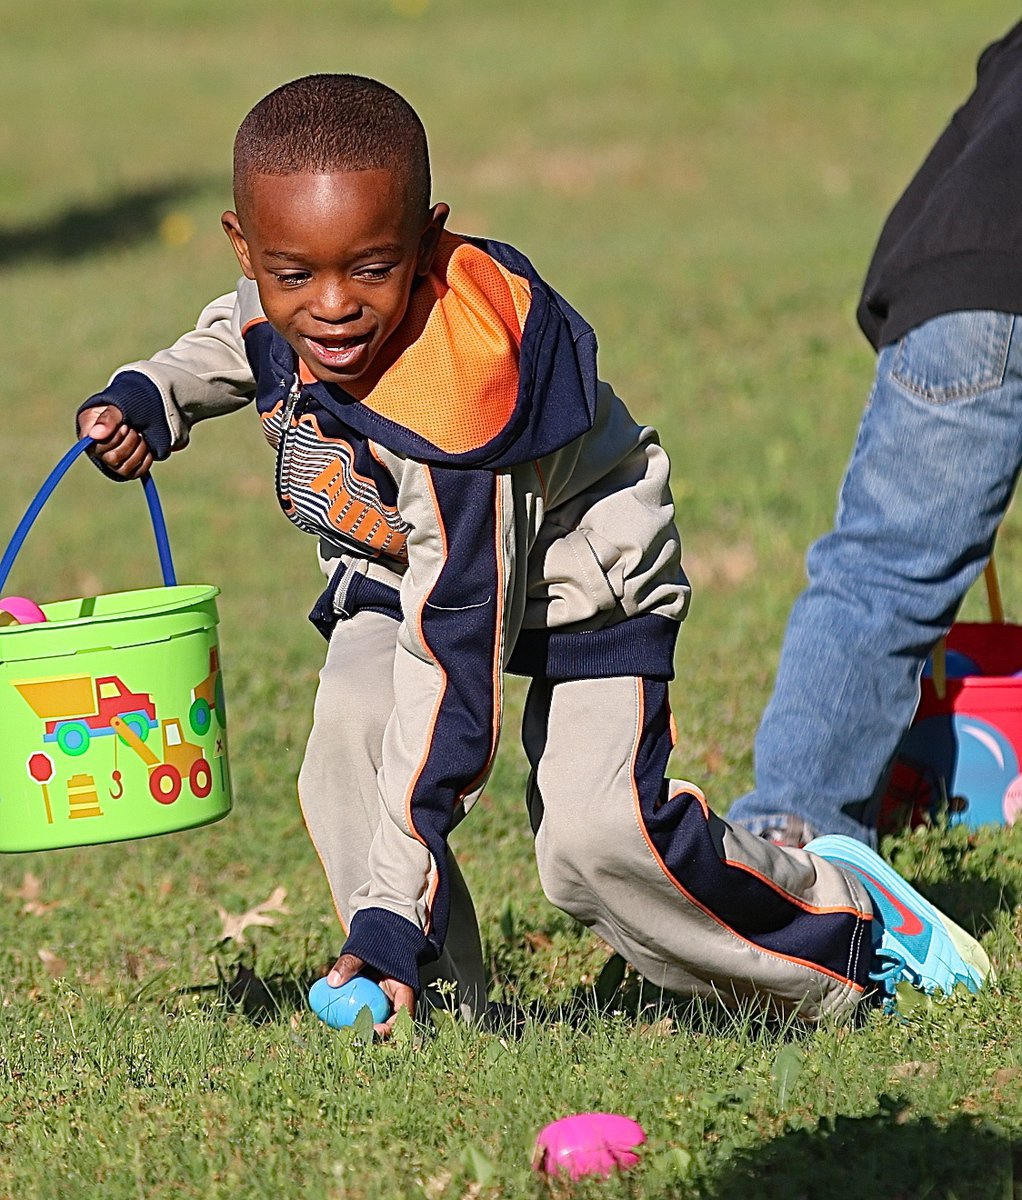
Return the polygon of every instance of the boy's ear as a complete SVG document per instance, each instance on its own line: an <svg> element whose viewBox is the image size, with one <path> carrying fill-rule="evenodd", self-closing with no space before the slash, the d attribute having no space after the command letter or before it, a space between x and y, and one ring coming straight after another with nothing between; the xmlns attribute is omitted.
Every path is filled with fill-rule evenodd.
<svg viewBox="0 0 1022 1200"><path fill-rule="evenodd" d="M428 222L420 238L416 269L416 274L421 275L427 274L431 266L441 235L450 212L449 206L443 203L438 203L430 210Z"/></svg>
<svg viewBox="0 0 1022 1200"><path fill-rule="evenodd" d="M247 241L241 227L240 220L234 211L228 210L223 213L221 219L222 225L231 242L243 273L248 279L255 279Z"/></svg>

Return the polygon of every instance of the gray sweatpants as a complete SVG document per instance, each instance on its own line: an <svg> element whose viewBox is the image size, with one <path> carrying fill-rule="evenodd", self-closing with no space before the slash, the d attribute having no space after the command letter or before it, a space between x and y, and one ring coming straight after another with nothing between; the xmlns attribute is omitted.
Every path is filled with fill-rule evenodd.
<svg viewBox="0 0 1022 1200"><path fill-rule="evenodd" d="M370 845L380 818L377 775L381 767L384 730L394 707L393 672L398 622L371 611L338 623L332 635L315 700L314 720L298 781L299 799L308 831L323 865L338 916L346 931L351 920L350 895L366 881ZM451 913L444 953L439 960L422 971L423 987L441 979L457 984L457 1004L466 1016L481 1014L486 1007L486 977L477 921L471 897L453 854L448 851L451 891Z"/></svg>
<svg viewBox="0 0 1022 1200"><path fill-rule="evenodd" d="M861 998L870 960L872 907L856 879L805 851L780 849L720 819L709 810L697 787L664 777L672 743L666 684L632 677L561 682L534 680L526 704L523 737L531 768L528 802L542 887L551 902L597 932L656 987L733 1002L748 998L813 1019L850 1010ZM380 815L377 781L385 725L393 708L392 672L398 624L390 617L366 611L336 625L320 680L313 727L298 785L307 827L322 860L340 919L348 924L350 894L366 881L369 846ZM444 954L423 979L444 978L457 983L462 1004L477 1012L484 1006L486 981L475 914L461 874L451 859L452 903Z"/></svg>

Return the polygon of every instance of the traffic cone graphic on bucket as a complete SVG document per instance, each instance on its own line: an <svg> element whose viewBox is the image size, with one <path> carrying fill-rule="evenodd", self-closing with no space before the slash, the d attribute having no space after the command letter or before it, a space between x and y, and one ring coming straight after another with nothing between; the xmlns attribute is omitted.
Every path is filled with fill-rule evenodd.
<svg viewBox="0 0 1022 1200"><path fill-rule="evenodd" d="M67 784L67 789L69 805L69 819L74 819L104 816L100 807L94 778L91 774L81 773L70 777Z"/></svg>

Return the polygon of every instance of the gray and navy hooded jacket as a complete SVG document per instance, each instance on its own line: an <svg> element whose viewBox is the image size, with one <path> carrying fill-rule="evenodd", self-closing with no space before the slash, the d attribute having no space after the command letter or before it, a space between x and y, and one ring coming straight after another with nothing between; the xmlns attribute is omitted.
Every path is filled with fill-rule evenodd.
<svg viewBox="0 0 1022 1200"><path fill-rule="evenodd" d="M381 824L370 858L370 878L352 899L353 917L345 950L417 990L420 967L442 950L450 904L445 854L448 832L488 777L500 733L503 671L565 679L632 675L671 679L674 642L689 599L669 489L669 463L653 429L636 424L610 387L597 379L595 333L516 250L504 244L444 233L430 274L417 283L405 318L385 348L386 366L358 395L315 380L262 313L255 284L248 280L204 309L195 329L150 359L123 367L87 406L115 403L160 460L187 443L193 423L255 402L267 440L276 452L276 491L281 508L294 525L318 538L331 583L309 616L328 638L335 623L371 609L399 621L394 693L397 698L381 773Z"/></svg>

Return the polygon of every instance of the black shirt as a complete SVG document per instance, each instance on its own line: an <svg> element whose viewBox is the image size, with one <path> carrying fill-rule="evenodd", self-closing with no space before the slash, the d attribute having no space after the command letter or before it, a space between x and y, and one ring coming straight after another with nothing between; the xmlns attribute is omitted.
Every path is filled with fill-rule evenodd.
<svg viewBox="0 0 1022 1200"><path fill-rule="evenodd" d="M888 217L870 264L857 314L860 327L875 348L892 342L928 319L951 311L985 309L1022 313L1022 21L1002 39L987 48L979 58L976 88L956 113Z"/></svg>

